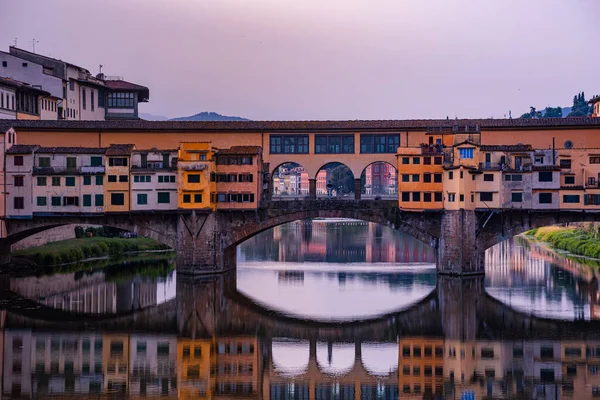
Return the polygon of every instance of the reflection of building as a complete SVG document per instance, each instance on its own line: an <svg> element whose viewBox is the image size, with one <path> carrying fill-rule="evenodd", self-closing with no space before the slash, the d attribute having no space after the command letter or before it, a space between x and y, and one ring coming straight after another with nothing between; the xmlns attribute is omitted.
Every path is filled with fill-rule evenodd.
<svg viewBox="0 0 600 400"><path fill-rule="evenodd" d="M32 375L31 362L32 334L30 330L8 330L4 332L3 387L3 394L12 398L27 397L31 396L31 379Z"/></svg>
<svg viewBox="0 0 600 400"><path fill-rule="evenodd" d="M176 356L177 340L175 336L144 335L131 335L130 340L130 378L129 393L144 396L164 396L169 394L175 388L177 354Z"/></svg>
<svg viewBox="0 0 600 400"><path fill-rule="evenodd" d="M408 398L424 398L424 396L430 396L434 393L441 394L443 390L444 368L444 339L401 338L399 344L399 386L402 391L402 396Z"/></svg>
<svg viewBox="0 0 600 400"><path fill-rule="evenodd" d="M212 339L190 339L178 338L177 343L177 377L178 399L211 399L214 385L215 369L216 360L214 348L214 344Z"/></svg>
<svg viewBox="0 0 600 400"><path fill-rule="evenodd" d="M256 337L233 337L229 338L218 338L216 346L216 370L215 397L223 396L223 398L227 398L232 395L241 396L248 396L256 394L260 390L259 385L259 374L260 370L259 357L258 341Z"/></svg>
<svg viewBox="0 0 600 400"><path fill-rule="evenodd" d="M126 393L129 386L129 349L130 342L129 335L125 334L105 334L103 336L102 358L104 367L104 389L116 392Z"/></svg>

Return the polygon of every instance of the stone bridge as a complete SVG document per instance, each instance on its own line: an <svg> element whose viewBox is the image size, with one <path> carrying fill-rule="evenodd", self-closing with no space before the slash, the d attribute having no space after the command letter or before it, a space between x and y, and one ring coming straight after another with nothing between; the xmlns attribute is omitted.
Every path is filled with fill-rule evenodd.
<svg viewBox="0 0 600 400"><path fill-rule="evenodd" d="M236 246L258 233L284 223L311 218L352 218L384 225L403 232L431 246L436 250L438 273L460 275L483 274L485 250L501 241L536 227L600 220L600 212L573 210L551 210L547 211L529 210L443 210L420 212L398 209L396 201L380 200L323 200L273 201L265 203L262 208L251 211L230 210L213 212L204 210L115 213L100 215L67 215L35 216L31 219L7 219L7 238L0 240L0 253L9 256L10 245L30 235L58 226L70 224L93 224L109 226L137 233L154 239L171 247L177 251L177 272L188 274L220 273L236 267Z"/></svg>

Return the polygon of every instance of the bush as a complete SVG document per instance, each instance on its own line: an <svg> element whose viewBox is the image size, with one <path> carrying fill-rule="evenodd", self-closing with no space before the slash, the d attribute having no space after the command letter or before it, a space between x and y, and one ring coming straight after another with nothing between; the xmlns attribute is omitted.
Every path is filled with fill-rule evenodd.
<svg viewBox="0 0 600 400"><path fill-rule="evenodd" d="M81 249L84 255L84 258L90 258L92 255L92 246L85 245L81 247Z"/></svg>
<svg viewBox="0 0 600 400"><path fill-rule="evenodd" d="M83 228L80 226L76 226L74 229L75 237L78 238L82 238L85 236L85 232Z"/></svg>

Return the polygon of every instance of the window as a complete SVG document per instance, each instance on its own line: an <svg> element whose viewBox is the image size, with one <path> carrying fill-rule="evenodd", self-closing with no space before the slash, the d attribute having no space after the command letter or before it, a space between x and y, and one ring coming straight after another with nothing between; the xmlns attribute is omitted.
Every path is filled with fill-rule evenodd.
<svg viewBox="0 0 600 400"><path fill-rule="evenodd" d="M360 152L364 154L365 153L396 153L399 146L400 138L398 134L361 134L360 139Z"/></svg>
<svg viewBox="0 0 600 400"><path fill-rule="evenodd" d="M595 157L590 157L589 159L589 163L592 164L600 164L600 156L593 156Z"/></svg>
<svg viewBox="0 0 600 400"><path fill-rule="evenodd" d="M104 205L104 198L103 194L96 194L95 197L95 206L98 207L103 207Z"/></svg>
<svg viewBox="0 0 600 400"><path fill-rule="evenodd" d="M563 195L563 203L580 203L580 195Z"/></svg>
<svg viewBox="0 0 600 400"><path fill-rule="evenodd" d="M459 157L465 159L473 159L474 157L474 148L460 148L459 151Z"/></svg>
<svg viewBox="0 0 600 400"><path fill-rule="evenodd" d="M426 165L431 165L431 157L423 157L423 164Z"/></svg>
<svg viewBox="0 0 600 400"><path fill-rule="evenodd" d="M494 349L492 348L482 348L481 351L481 358L484 359L493 359L494 357Z"/></svg>
<svg viewBox="0 0 600 400"><path fill-rule="evenodd" d="M128 182L128 175L119 175L119 182Z"/></svg>
<svg viewBox="0 0 600 400"><path fill-rule="evenodd" d="M14 204L14 209L24 209L24 197L15 197L14 199L13 206Z"/></svg>
<svg viewBox="0 0 600 400"><path fill-rule="evenodd" d="M511 201L514 202L519 202L519 203L523 201L523 193L521 192L512 192L511 195Z"/></svg>
<svg viewBox="0 0 600 400"><path fill-rule="evenodd" d="M87 106L87 100L86 95L87 90L84 88L82 88L82 109L85 110L86 110Z"/></svg>
<svg viewBox="0 0 600 400"><path fill-rule="evenodd" d="M202 203L202 194L194 194L194 203Z"/></svg>
<svg viewBox="0 0 600 400"><path fill-rule="evenodd" d="M308 146L309 142L308 135L270 135L270 152L274 154L308 154Z"/></svg>
<svg viewBox="0 0 600 400"><path fill-rule="evenodd" d="M448 177L451 181L453 178L453 171L449 171L448 173Z"/></svg>
<svg viewBox="0 0 600 400"><path fill-rule="evenodd" d="M402 199L402 201L405 202L409 202L410 200L410 192L403 192L401 193Z"/></svg>
<svg viewBox="0 0 600 400"><path fill-rule="evenodd" d="M459 196L459 200L460 202L464 202L464 194L460 194Z"/></svg>
<svg viewBox="0 0 600 400"><path fill-rule="evenodd" d="M434 200L435 202L439 202L443 201L443 197L442 192L435 192L434 195Z"/></svg>
<svg viewBox="0 0 600 400"><path fill-rule="evenodd" d="M538 172L538 176L539 182L552 182L553 180L553 173L550 171L545 171L541 172Z"/></svg>
<svg viewBox="0 0 600 400"><path fill-rule="evenodd" d="M420 175L418 174L412 174L412 182L419 182L420 180Z"/></svg>
<svg viewBox="0 0 600 400"><path fill-rule="evenodd" d="M410 180L410 175L408 174L402 174L402 182L409 182Z"/></svg>
<svg viewBox="0 0 600 400"><path fill-rule="evenodd" d="M78 206L79 204L79 197L71 196L66 196L64 197L63 198L63 206Z"/></svg>
<svg viewBox="0 0 600 400"><path fill-rule="evenodd" d="M431 202L432 198L431 193L425 192L427 193L423 193L423 201L426 202Z"/></svg>
<svg viewBox="0 0 600 400"><path fill-rule="evenodd" d="M183 197L183 203L191 203L191 195L189 194L184 194Z"/></svg>
<svg viewBox="0 0 600 400"><path fill-rule="evenodd" d="M38 166L41 167L50 167L51 165L50 157L39 157L38 160Z"/></svg>
<svg viewBox="0 0 600 400"><path fill-rule="evenodd" d="M560 162L560 168L569 169L571 168L571 159L561 159Z"/></svg>
<svg viewBox="0 0 600 400"><path fill-rule="evenodd" d="M75 185L75 177L66 177L65 180L65 186L74 187Z"/></svg>
<svg viewBox="0 0 600 400"><path fill-rule="evenodd" d="M461 169L460 174L460 179L463 179L464 175L463 171Z"/></svg>
<svg viewBox="0 0 600 400"><path fill-rule="evenodd" d="M83 197L83 206L86 207L90 207L92 206L91 195L89 194L84 194Z"/></svg>
<svg viewBox="0 0 600 400"><path fill-rule="evenodd" d="M588 180L588 185L596 185L596 179L593 177L589 177Z"/></svg>
<svg viewBox="0 0 600 400"><path fill-rule="evenodd" d="M523 358L523 354L524 354L522 346L517 348L513 348L513 358Z"/></svg>
<svg viewBox="0 0 600 400"><path fill-rule="evenodd" d="M36 205L39 206L46 206L47 204L47 198L45 197L39 197L39 195L36 199Z"/></svg>
<svg viewBox="0 0 600 400"><path fill-rule="evenodd" d="M16 166L23 166L23 156L14 156L13 165Z"/></svg>
<svg viewBox="0 0 600 400"><path fill-rule="evenodd" d="M51 205L56 207L61 205L61 197L57 196L52 196L51 199Z"/></svg>
<svg viewBox="0 0 600 400"><path fill-rule="evenodd" d="M137 204L140 205L147 205L147 194L138 193L137 196Z"/></svg>
<svg viewBox="0 0 600 400"><path fill-rule="evenodd" d="M99 186L102 186L103 184L103 176L101 175L97 175L95 178L95 184Z"/></svg>
<svg viewBox="0 0 600 400"><path fill-rule="evenodd" d="M170 192L158 192L157 195L157 199L159 204L171 203L170 202Z"/></svg>
<svg viewBox="0 0 600 400"><path fill-rule="evenodd" d="M200 183L200 174L190 174L186 177L188 178L188 183Z"/></svg>
<svg viewBox="0 0 600 400"><path fill-rule="evenodd" d="M109 92L107 96L107 108L135 108L135 93L129 92Z"/></svg>
<svg viewBox="0 0 600 400"><path fill-rule="evenodd" d="M349 154L354 153L354 135L315 135L315 154L333 154L338 153Z"/></svg>
<svg viewBox="0 0 600 400"><path fill-rule="evenodd" d="M75 89L75 84L74 80L69 80L69 89L72 91L76 90Z"/></svg>
<svg viewBox="0 0 600 400"><path fill-rule="evenodd" d="M98 156L91 156L90 159L90 165L93 166L102 166L102 157Z"/></svg>
<svg viewBox="0 0 600 400"><path fill-rule="evenodd" d="M115 175L109 175L108 177L108 181L109 183L116 182L117 182L117 176Z"/></svg>
<svg viewBox="0 0 600 400"><path fill-rule="evenodd" d="M451 202L455 202L455 193L448 193L448 201Z"/></svg>
<svg viewBox="0 0 600 400"><path fill-rule="evenodd" d="M87 185L85 186L91 185L91 176L87 175L83 177L83 185Z"/></svg>
<svg viewBox="0 0 600 400"><path fill-rule="evenodd" d="M3 67L7 67L8 63L7 65L7 61L2 61L2 65Z"/></svg>
<svg viewBox="0 0 600 400"><path fill-rule="evenodd" d="M575 176L573 175L568 175L564 177L564 184L567 185L574 185L575 183Z"/></svg>
<svg viewBox="0 0 600 400"><path fill-rule="evenodd" d="M92 113L95 109L95 94L94 90L91 90L90 93L91 109Z"/></svg>
<svg viewBox="0 0 600 400"><path fill-rule="evenodd" d="M109 166L128 166L128 161L126 157L110 157L109 160Z"/></svg>
<svg viewBox="0 0 600 400"><path fill-rule="evenodd" d="M415 202L420 202L420 192L412 192L412 201Z"/></svg>
<svg viewBox="0 0 600 400"><path fill-rule="evenodd" d="M431 174L429 173L424 173L423 176L423 182L426 183L431 183Z"/></svg>
<svg viewBox="0 0 600 400"><path fill-rule="evenodd" d="M483 176L483 180L489 182L494 181L494 175L492 174L484 174Z"/></svg>
<svg viewBox="0 0 600 400"><path fill-rule="evenodd" d="M480 201L485 201L485 202L489 201L493 201L493 192L480 192Z"/></svg>
<svg viewBox="0 0 600 400"><path fill-rule="evenodd" d="M582 353L582 351L580 347L566 347L564 353L565 356L568 357L581 357Z"/></svg>
<svg viewBox="0 0 600 400"><path fill-rule="evenodd" d="M542 204L548 204L552 203L552 193L539 193L539 203Z"/></svg>
<svg viewBox="0 0 600 400"><path fill-rule="evenodd" d="M19 187L25 186L24 185L24 177L22 176L15 176L13 177L14 181L14 186Z"/></svg>
<svg viewBox="0 0 600 400"><path fill-rule="evenodd" d="M124 205L124 198L125 198L123 193L111 193L111 205L116 205L120 206Z"/></svg>
<svg viewBox="0 0 600 400"><path fill-rule="evenodd" d="M402 164L404 165L408 165L410 162L410 158L408 157L402 157Z"/></svg>
<svg viewBox="0 0 600 400"><path fill-rule="evenodd" d="M535 164L543 164L544 160L544 157L542 156L535 156L534 161Z"/></svg>
<svg viewBox="0 0 600 400"><path fill-rule="evenodd" d="M413 164L418 165L420 164L420 157L413 157Z"/></svg>
<svg viewBox="0 0 600 400"><path fill-rule="evenodd" d="M437 183L441 183L442 181L442 174L440 173L435 173L434 176L434 182Z"/></svg>
<svg viewBox="0 0 600 400"><path fill-rule="evenodd" d="M52 177L52 186L60 186L61 184L61 178L59 177Z"/></svg>

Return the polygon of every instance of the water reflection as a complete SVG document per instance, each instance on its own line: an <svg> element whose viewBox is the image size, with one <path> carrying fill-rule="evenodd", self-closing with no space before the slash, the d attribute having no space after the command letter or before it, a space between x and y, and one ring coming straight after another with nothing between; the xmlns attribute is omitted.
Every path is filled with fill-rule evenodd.
<svg viewBox="0 0 600 400"><path fill-rule="evenodd" d="M435 289L435 257L433 249L413 238L381 225L353 220L305 220L279 226L256 236L238 247L237 290L268 308L291 316L318 320L341 321L366 319L398 311L420 301Z"/></svg>
<svg viewBox="0 0 600 400"><path fill-rule="evenodd" d="M541 245L533 243L523 238L517 238L503 242L486 252L486 289L489 294L515 309L538 316L548 318L578 320L598 319L600 315L598 283L594 268L588 267L576 261L562 257Z"/></svg>

